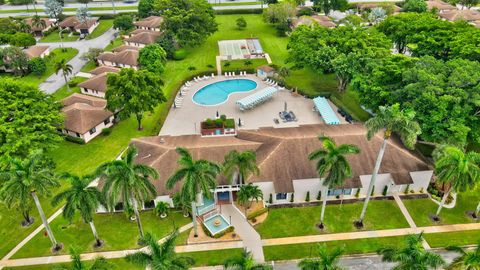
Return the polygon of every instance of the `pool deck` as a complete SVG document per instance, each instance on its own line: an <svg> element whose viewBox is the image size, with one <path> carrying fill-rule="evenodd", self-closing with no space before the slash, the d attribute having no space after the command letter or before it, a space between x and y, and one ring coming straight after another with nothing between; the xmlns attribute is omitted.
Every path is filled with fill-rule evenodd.
<svg viewBox="0 0 480 270"><path fill-rule="evenodd" d="M220 115L224 114L229 118L234 118L237 125L239 117L244 125L238 129L257 129L263 127L274 127L278 128L287 127L294 127L307 124L317 124L324 123L318 112L313 111L314 104L312 100L293 94L287 90L279 90L272 99L248 111L240 111L234 103L238 100L252 94L268 86L259 78L254 75L233 77L217 76L215 78L193 83L183 100L182 108L171 108L164 124L159 134L163 136L168 135L176 136L183 135L200 134L200 122L208 118L215 119L217 110ZM215 106L204 106L196 104L192 100L194 93L206 85L216 82L221 81L227 79L250 79L257 82L257 88L248 92L239 92L230 94L229 98L225 103ZM294 112L298 120L297 122L291 122L283 123L278 117L278 113L284 110L284 103L287 102L287 109ZM337 107L329 101L329 102L336 114ZM281 122L275 125L273 119L278 118ZM337 114L342 123L345 123L342 117Z"/></svg>

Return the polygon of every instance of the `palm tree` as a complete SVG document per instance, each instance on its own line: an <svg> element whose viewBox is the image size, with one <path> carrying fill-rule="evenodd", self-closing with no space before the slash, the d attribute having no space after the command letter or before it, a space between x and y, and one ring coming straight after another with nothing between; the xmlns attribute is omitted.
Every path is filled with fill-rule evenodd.
<svg viewBox="0 0 480 270"><path fill-rule="evenodd" d="M30 216L30 212L32 207L30 190L24 185L19 182L12 182L8 188L2 183L0 185L0 202L3 202L9 210L18 210L22 214L23 218L21 225L25 227L29 226L34 223L34 218ZM9 172L0 173L0 179L6 183L10 177ZM5 186L4 188L1 187Z"/></svg>
<svg viewBox="0 0 480 270"><path fill-rule="evenodd" d="M384 130L383 138L383 142L379 151L375 165L374 170L372 174L363 208L359 220L355 221L355 225L358 227L363 227L363 221L365 217L367 208L371 197L373 188L380 168L384 153L389 139L393 133L399 135L402 142L408 148L413 149L416 142L417 137L421 132L419 124L414 120L415 114L413 111L406 111L400 110L399 104L395 104L391 106L380 106L377 115L367 121L365 125L368 131L367 136L368 140L371 140L380 130Z"/></svg>
<svg viewBox="0 0 480 270"><path fill-rule="evenodd" d="M318 160L316 165L318 174L321 180L323 178L322 186L324 187L323 194L323 201L321 213L321 221L318 228L324 229L324 216L328 194L328 189L335 187L342 186L345 180L346 179L352 176L352 171L346 156L352 154L357 154L361 151L357 146L349 144L344 144L337 146L335 142L331 138L323 136L319 136L319 139L322 143L323 148L312 152L309 156L310 160Z"/></svg>
<svg viewBox="0 0 480 270"><path fill-rule="evenodd" d="M203 196L210 197L211 193L210 189L214 189L216 186L216 179L222 168L216 163L206 160L194 160L193 158L187 149L178 147L176 150L180 157L177 162L181 167L167 180L166 185L167 189L172 189L175 185L177 183L183 180L183 185L180 193L183 198L182 201L190 201L192 205L192 216L194 227L194 234L196 238L198 236L198 232L196 216L196 204L203 205Z"/></svg>
<svg viewBox="0 0 480 270"><path fill-rule="evenodd" d="M36 15L35 14L32 18L32 25L33 27L37 27L43 30L44 29L46 28L46 24L45 20L43 20L40 16Z"/></svg>
<svg viewBox="0 0 480 270"><path fill-rule="evenodd" d="M104 257L98 257L93 260L93 262L90 267L87 267L81 259L80 254L77 249L71 248L70 249L71 260L71 265L69 266L63 266L57 267L54 269L63 270L104 270L113 269L113 265L107 261Z"/></svg>
<svg viewBox="0 0 480 270"><path fill-rule="evenodd" d="M104 180L104 184L102 192L107 204L110 209L114 208L119 202L123 202L125 209L132 209L136 218L138 228L141 240L144 236L143 229L138 209L138 204L153 199L156 195L156 189L150 180L158 179L159 175L155 169L149 166L135 163L134 159L138 152L137 147L130 146L127 150L125 155L119 160L104 163L97 168L96 175L100 177Z"/></svg>
<svg viewBox="0 0 480 270"><path fill-rule="evenodd" d="M252 200L256 200L257 202L261 199L263 198L263 194L261 190L258 186L254 185L250 183L246 185L242 185L237 193L237 199L241 205L247 206L245 210L250 208L252 203Z"/></svg>
<svg viewBox="0 0 480 270"><path fill-rule="evenodd" d="M446 191L438 208L434 218L438 220L441 211L449 195L452 191L457 192L462 192L473 188L480 180L480 154L472 151L466 153L462 150L453 146L447 146L443 147L439 147L434 154L436 158L435 163L435 172L438 182L444 184L449 184L449 187Z"/></svg>
<svg viewBox="0 0 480 270"><path fill-rule="evenodd" d="M391 248L385 248L379 249L377 253L382 256L382 261L387 262L398 262L397 266L393 269L402 270L409 270L413 269L418 270L427 270L433 268L437 268L445 264L445 263L441 256L433 252L427 251L423 248L422 243L422 233L418 235L408 235L406 238L406 245L403 249Z"/></svg>
<svg viewBox="0 0 480 270"><path fill-rule="evenodd" d="M309 270L313 269L318 270L341 270L342 268L338 266L339 259L344 252L343 248L336 248L331 251L327 248L326 244L321 245L317 243L317 254L316 254L318 258L309 258L301 260L298 265L302 270Z"/></svg>
<svg viewBox="0 0 480 270"><path fill-rule="evenodd" d="M225 157L225 160L223 165L224 173L227 178L232 180L232 184L245 184L245 179L247 179L250 173L257 175L259 174L259 169L256 164L256 152L248 150L250 151L239 152L235 150L231 150Z"/></svg>
<svg viewBox="0 0 480 270"><path fill-rule="evenodd" d="M445 249L452 251L453 251L460 254L460 256L454 259L452 263L445 269L450 270L476 270L480 269L480 244L478 244L476 248L474 250L468 251L465 250L459 247L454 246L450 246Z"/></svg>
<svg viewBox="0 0 480 270"><path fill-rule="evenodd" d="M48 222L40 202L38 195L43 196L49 196L53 187L59 186L58 182L54 173L51 165L45 161L42 151L35 151L24 160L21 160L14 158L9 159L9 169L6 173L8 180L3 184L1 192L3 198L7 197L7 201L16 201L15 204L20 204L24 203L28 205L30 203L27 199L29 194L32 197L42 220L53 247L53 251L58 251L63 247L56 240ZM10 196L17 196L16 200ZM22 211L26 209L21 208ZM27 214L27 220L29 217Z"/></svg>
<svg viewBox="0 0 480 270"><path fill-rule="evenodd" d="M252 253L247 251L244 249L241 255L241 256L233 258L227 259L224 263L224 269L229 270L267 270L274 269L270 266L265 264L257 264L254 259Z"/></svg>
<svg viewBox="0 0 480 270"><path fill-rule="evenodd" d="M95 178L90 175L80 177L67 173L60 176L62 178L70 181L71 187L55 196L52 201L52 205L57 205L63 201L67 201L63 211L63 217L71 222L76 212L79 211L84 222L90 225L95 241L95 247L100 247L103 243L100 239L93 221L93 215L98 207L105 202L101 192L95 187L89 185Z"/></svg>
<svg viewBox="0 0 480 270"><path fill-rule="evenodd" d="M149 252L142 252L142 251L130 254L125 257L126 261L153 270L165 270L169 269L182 270L190 269L190 266L194 264L194 260L190 257L178 256L175 252L175 241L179 231L175 230L162 244L151 234L147 233L143 239L149 248Z"/></svg>
<svg viewBox="0 0 480 270"><path fill-rule="evenodd" d="M73 70L73 68L65 59L61 59L59 62L55 63L54 69L56 74L57 74L61 71L65 81L67 87L67 91L71 91L70 90L67 77L68 75L72 74Z"/></svg>

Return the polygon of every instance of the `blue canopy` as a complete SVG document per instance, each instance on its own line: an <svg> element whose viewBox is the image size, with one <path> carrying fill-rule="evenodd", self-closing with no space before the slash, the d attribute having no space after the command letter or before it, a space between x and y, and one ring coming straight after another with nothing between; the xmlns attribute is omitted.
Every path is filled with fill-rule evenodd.
<svg viewBox="0 0 480 270"><path fill-rule="evenodd" d="M325 97L317 97L313 99L313 101L318 112L320 113L326 124L333 125L341 124L340 123L340 121Z"/></svg>

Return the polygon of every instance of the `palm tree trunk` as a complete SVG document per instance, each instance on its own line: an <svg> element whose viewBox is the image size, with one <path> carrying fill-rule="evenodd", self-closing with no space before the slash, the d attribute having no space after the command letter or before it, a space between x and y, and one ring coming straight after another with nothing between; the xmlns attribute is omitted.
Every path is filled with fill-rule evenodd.
<svg viewBox="0 0 480 270"><path fill-rule="evenodd" d="M37 17L38 15L38 13L36 7L36 2L35 4L36 0L33 0L32 4L33 3L34 10Z"/></svg>
<svg viewBox="0 0 480 270"><path fill-rule="evenodd" d="M192 206L192 218L194 234L195 237L198 237L198 226L196 216L196 205L195 201L193 201L191 202Z"/></svg>
<svg viewBox="0 0 480 270"><path fill-rule="evenodd" d="M44 212L42 208L39 200L37 194L36 196L36 192L31 192L31 195L33 198L37 208L40 216L44 225L51 242L52 242L53 248L53 249L57 250L59 247L59 245L54 236L53 232L52 232L47 219Z"/></svg>
<svg viewBox="0 0 480 270"><path fill-rule="evenodd" d="M449 195L451 191L451 188L449 188L446 193L445 193L439 206L436 213L436 216L439 216L440 213Z"/></svg>
<svg viewBox="0 0 480 270"><path fill-rule="evenodd" d="M379 171L380 166L383 159L383 158L387 143L388 138L384 138L384 139L377 157L376 163L374 169L374 171L371 178L367 192L367 196L365 200L364 204L360 217L360 222L363 222L364 218L365 218L366 212L371 196L372 191L375 184L376 178Z"/></svg>
<svg viewBox="0 0 480 270"><path fill-rule="evenodd" d="M90 221L89 224L93 234L96 241L96 245L99 246L101 246L101 241L99 237L95 226L93 221Z"/></svg>
<svg viewBox="0 0 480 270"><path fill-rule="evenodd" d="M328 188L324 188L323 193L324 193L322 205L321 214L320 220L322 225L324 224L324 218L326 205L328 194Z"/></svg>
<svg viewBox="0 0 480 270"><path fill-rule="evenodd" d="M203 199L203 195L202 191L201 191L197 193L196 196L196 204L200 206L202 206L204 203Z"/></svg>
<svg viewBox="0 0 480 270"><path fill-rule="evenodd" d="M478 218L478 217L480 213L480 201L479 204L477 206L475 213L476 217Z"/></svg>
<svg viewBox="0 0 480 270"><path fill-rule="evenodd" d="M70 92L70 89L68 83L67 77L65 73L63 74L64 78L67 88L67 92Z"/></svg>
<svg viewBox="0 0 480 270"><path fill-rule="evenodd" d="M31 218L29 214L29 211L23 211L22 214L24 218L25 225L30 225L31 222Z"/></svg>
<svg viewBox="0 0 480 270"><path fill-rule="evenodd" d="M138 208L138 203L136 199L135 199L133 195L132 194L132 198L134 207L134 212L136 219L139 232L141 240L142 239L144 238L144 234L143 227L141 222L139 213Z"/></svg>
<svg viewBox="0 0 480 270"><path fill-rule="evenodd" d="M142 113L137 113L136 116L137 121L138 125L138 130L142 130L142 115L143 117Z"/></svg>

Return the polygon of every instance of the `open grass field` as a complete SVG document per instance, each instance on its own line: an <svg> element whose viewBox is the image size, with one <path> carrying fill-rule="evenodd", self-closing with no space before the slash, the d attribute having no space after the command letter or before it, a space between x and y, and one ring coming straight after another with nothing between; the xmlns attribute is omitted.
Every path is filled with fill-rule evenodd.
<svg viewBox="0 0 480 270"><path fill-rule="evenodd" d="M137 245L138 235L137 223L128 219L124 213L116 213L114 214L99 214L95 215L94 220L97 230L101 239L105 241L105 245L100 249L93 249L94 239L89 225L80 220L80 217L75 218L74 223L70 223L62 217L55 219L51 224L52 229L58 241L63 243L65 246L61 253L68 253L69 248L73 246L78 248L84 252L103 251L141 248ZM181 213L177 212L171 212L167 218L161 219L154 215L153 211L146 211L141 213L141 219L145 232L152 232L156 237L163 238L173 231L174 226L180 227L190 222L190 219L183 217ZM35 257L51 255L51 244L48 237L42 234L39 234L29 242L15 254L14 258Z"/></svg>
<svg viewBox="0 0 480 270"><path fill-rule="evenodd" d="M432 248L452 246L457 246L476 245L480 244L480 230L472 230L470 231L464 231L444 233L439 233L425 234L424 237L429 244Z"/></svg>
<svg viewBox="0 0 480 270"><path fill-rule="evenodd" d="M87 40L96 38L100 36L106 32L109 29L113 27L113 19L105 19L99 21L99 25L95 28L93 32L86 37Z"/></svg>
<svg viewBox="0 0 480 270"><path fill-rule="evenodd" d="M228 71L235 71L238 76L239 72L237 71L245 71L249 69L255 69L259 66L268 64L266 59L252 59L250 60L241 60L223 61L221 62L222 66L222 73Z"/></svg>
<svg viewBox="0 0 480 270"><path fill-rule="evenodd" d="M415 222L417 226L427 226L449 224L470 223L474 221L467 216L464 212L475 210L477 205L480 200L480 193L477 191L468 192L457 194L457 201L455 207L451 209L444 208L440 213L441 221L438 223L431 221L429 217L430 214L435 214L438 207L439 206L429 199L407 200L403 201Z"/></svg>
<svg viewBox="0 0 480 270"><path fill-rule="evenodd" d="M61 59L65 59L67 62L77 55L78 50L73 48L66 48L65 53L61 48L57 48L52 50L50 54L46 59L46 63L47 69L43 75L39 76L33 74L29 74L23 77L14 77L8 73L0 73L0 77L12 77L16 80L20 81L36 86L38 86L50 76L55 73L54 68L55 63L60 61Z"/></svg>
<svg viewBox="0 0 480 270"><path fill-rule="evenodd" d="M263 239L285 237L320 234L325 233L333 233L357 231L352 222L359 217L363 203L353 203L355 204L333 205L327 205L325 212L325 217L326 231L322 232L316 226L320 219L321 206L309 207L287 208L270 209L267 219L262 223L255 227ZM408 227L408 224L394 201L371 201L368 208L365 226L364 230L376 230Z"/></svg>
<svg viewBox="0 0 480 270"><path fill-rule="evenodd" d="M124 258L121 258L117 259L110 259L108 260L113 267L113 270L143 270L146 268L135 265L126 262ZM66 263L64 264L56 264L38 265L19 267L8 267L3 269L10 270L52 270L59 269L59 267L66 266L70 266L70 264ZM88 261L84 264L88 267L92 264Z"/></svg>
<svg viewBox="0 0 480 270"><path fill-rule="evenodd" d="M374 253L380 248L388 246L391 247L400 247L404 245L404 237L402 236L395 237L373 238L352 240L324 242L329 249L338 247L344 249L345 254L351 254ZM263 248L266 261L277 260L287 260L300 259L310 257L316 257L317 243L307 243L303 244L280 245L276 246L266 246Z"/></svg>
<svg viewBox="0 0 480 270"><path fill-rule="evenodd" d="M58 90L54 93L51 95L55 98L54 99L58 101L61 100L66 97L69 96L74 93L80 93L80 88L77 86L70 87L70 90L68 90L66 85L63 86L63 87ZM70 81L69 83L73 82L80 83L86 80L87 80L87 78L81 77L73 77Z"/></svg>
<svg viewBox="0 0 480 270"><path fill-rule="evenodd" d="M47 35L42 37L40 40L40 42L60 42L62 41L59 35L59 30L55 30L57 31L52 31L51 33ZM68 42L77 41L79 38L79 36L74 35L70 35L70 33L66 31L65 31L62 33L63 37L63 42Z"/></svg>

